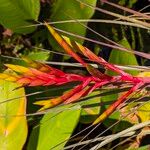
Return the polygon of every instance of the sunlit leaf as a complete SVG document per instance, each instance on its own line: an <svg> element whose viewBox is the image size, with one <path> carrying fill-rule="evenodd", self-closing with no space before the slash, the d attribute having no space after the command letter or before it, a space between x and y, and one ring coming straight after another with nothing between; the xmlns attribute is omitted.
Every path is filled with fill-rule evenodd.
<svg viewBox="0 0 150 150"><path fill-rule="evenodd" d="M48 150L52 149L57 150L63 149L64 146L68 140L75 128L79 120L81 109L79 105L75 105L77 106L69 106L61 107L59 108L64 108L64 110L59 112L54 110L52 114L52 112L45 114L45 115L42 119L39 126L34 128L31 135L28 146L28 150ZM37 146L36 144L35 142L37 142ZM35 136L36 134L36 138ZM34 144L34 148L33 146Z"/></svg>
<svg viewBox="0 0 150 150"><path fill-rule="evenodd" d="M30 53L27 57L30 59L34 60L45 61L48 59L50 52L48 51L42 52L44 51L39 51L41 52L34 52Z"/></svg>
<svg viewBox="0 0 150 150"><path fill-rule="evenodd" d="M11 0L1 0L0 3L0 23L6 28L8 28L14 31L14 32L21 33L28 33L32 32L35 28L34 27L30 28L22 28L20 27L30 25L32 24L26 21L29 20L37 20L40 10L40 0Z"/></svg>
<svg viewBox="0 0 150 150"><path fill-rule="evenodd" d="M0 106L1 104L0 109L0 149L5 150L12 150L12 148L16 150L21 150L26 140L27 134L27 122L25 114L26 114L26 102L24 90L25 89L21 88L15 90L15 88L19 87L20 85L13 83L5 81L0 80Z"/></svg>
<svg viewBox="0 0 150 150"><path fill-rule="evenodd" d="M148 102L144 104L138 109L137 114L141 121L142 122L150 120L150 102Z"/></svg>
<svg viewBox="0 0 150 150"><path fill-rule="evenodd" d="M140 106L142 107L139 107L138 111L137 109L137 114L140 119L141 123L142 122L150 120L150 102L145 102L145 103ZM149 77L150 76L150 72L142 72L137 75L140 77ZM147 91L146 90L142 90L140 94L142 95L140 96L144 96L147 95Z"/></svg>

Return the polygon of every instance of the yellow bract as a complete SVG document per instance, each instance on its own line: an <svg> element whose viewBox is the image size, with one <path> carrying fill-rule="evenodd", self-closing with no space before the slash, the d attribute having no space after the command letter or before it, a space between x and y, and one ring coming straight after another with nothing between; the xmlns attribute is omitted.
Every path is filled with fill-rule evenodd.
<svg viewBox="0 0 150 150"><path fill-rule="evenodd" d="M150 77L150 72L142 72L138 74L138 77Z"/></svg>
<svg viewBox="0 0 150 150"><path fill-rule="evenodd" d="M28 68L22 66L9 64L4 65L6 66L14 71L15 71L19 73L26 73L30 71Z"/></svg>

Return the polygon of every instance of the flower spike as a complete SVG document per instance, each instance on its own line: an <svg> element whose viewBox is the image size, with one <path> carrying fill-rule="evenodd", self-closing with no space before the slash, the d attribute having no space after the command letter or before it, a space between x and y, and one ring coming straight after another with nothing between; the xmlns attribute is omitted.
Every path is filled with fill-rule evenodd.
<svg viewBox="0 0 150 150"><path fill-rule="evenodd" d="M94 121L93 125L101 122L113 113L119 105L127 100L131 94L137 90L142 86L150 83L150 77L135 77L125 72L119 68L107 62L102 58L97 56L91 51L87 48L74 41L71 41L66 37L60 35L49 25L46 22L45 25L56 40L64 50L66 52L70 55L80 63L86 68L90 75L84 76L82 75L66 73L60 70L42 63L31 60L25 57L22 58L28 65L28 67L18 65L6 64L9 69L15 72L15 74L11 74L13 73L8 71L9 72L0 73L0 79L19 83L23 86L46 86L53 85L57 86L59 85L63 85L70 82L75 82L78 84L74 88L64 93L62 96L46 100L39 101L34 103L34 104L42 106L39 111L41 111L49 108L54 107L60 104L66 104L75 102L79 100L83 97L86 96L95 90L104 86L108 84L112 84L113 82L118 83L122 82L124 83L128 83L133 86L133 87L116 101ZM77 52L83 55L92 61L98 63L108 69L119 74L116 76L110 76L104 73L102 73L84 60L77 54Z"/></svg>

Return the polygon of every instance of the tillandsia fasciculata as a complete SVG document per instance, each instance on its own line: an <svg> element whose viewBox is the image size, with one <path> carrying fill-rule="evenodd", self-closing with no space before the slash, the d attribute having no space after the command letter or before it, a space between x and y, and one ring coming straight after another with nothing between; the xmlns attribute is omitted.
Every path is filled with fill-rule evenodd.
<svg viewBox="0 0 150 150"><path fill-rule="evenodd" d="M77 61L82 64L82 66L86 68L90 75L85 76L77 74L66 73L58 69L51 67L51 66L34 61L30 60L27 58L23 58L29 65L29 67L19 66L20 65L5 64L8 68L16 72L18 74L0 73L0 79L2 79L19 83L23 86L35 86L62 85L67 83L72 82L78 81L80 83L72 89L66 92L61 96L53 99L43 100L35 102L36 105L41 105L42 107L40 111L56 106L62 103L67 104L72 103L78 101L83 97L89 94L95 90L102 87L102 86L107 85L113 83L128 83L133 86L126 92L122 95L111 105L92 123L96 124L101 122L114 112L118 106L124 102L130 97L132 93L139 89L143 86L150 83L150 77L146 77L132 76L131 74L127 73L121 69L109 63L102 58L96 55L91 51L87 48L81 45L75 41L71 41L66 37L62 36L56 32L52 26L45 22L45 25L48 29L51 34L64 50L68 54L72 57ZM105 68L119 74L115 76L110 76L106 74L101 72L85 61L80 55L83 55L89 59L90 61L95 62L101 65Z"/></svg>

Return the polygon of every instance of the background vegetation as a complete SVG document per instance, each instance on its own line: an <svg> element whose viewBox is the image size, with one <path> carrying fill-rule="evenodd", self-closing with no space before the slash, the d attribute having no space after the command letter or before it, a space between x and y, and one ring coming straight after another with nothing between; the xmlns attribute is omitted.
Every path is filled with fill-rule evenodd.
<svg viewBox="0 0 150 150"><path fill-rule="evenodd" d="M0 71L11 72L3 65L8 63L27 66L20 57L27 57L31 59L49 64L68 73L72 73L84 75L88 74L86 70L67 54L65 54L63 50L54 39L43 24L46 21L53 25L59 33L68 37L72 40L74 40L87 47L97 55L102 57L110 63L116 64L127 72L135 76L141 75L142 77L150 76L149 67L150 50L149 41L150 36L149 11L149 0L115 0L109 1L117 5L117 7L99 0L20 0L0 0ZM149 85L145 87L137 94L130 97L129 101L125 103L125 107L120 107L109 117L102 123L97 126L91 126L91 123L114 101L124 92L129 90L129 86L123 85L117 85L105 87L92 93L84 98L79 102L67 105L62 105L40 112L37 111L41 108L33 104L33 103L39 100L54 98L62 95L62 93L74 87L77 83L71 84L67 84L62 86L30 87L22 87L18 84L3 80L0 80L0 145L0 149L13 149L18 150L22 149L33 150L48 150L53 149L57 150L64 149L96 149L95 145L99 143L104 147L100 149L149 149L150 118ZM112 76L117 75L112 72L98 66L100 71L108 74ZM109 137L110 141L106 142ZM88 63L92 63L89 59Z"/></svg>

